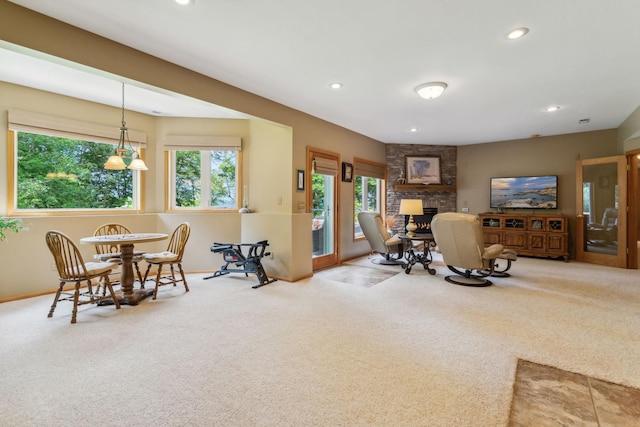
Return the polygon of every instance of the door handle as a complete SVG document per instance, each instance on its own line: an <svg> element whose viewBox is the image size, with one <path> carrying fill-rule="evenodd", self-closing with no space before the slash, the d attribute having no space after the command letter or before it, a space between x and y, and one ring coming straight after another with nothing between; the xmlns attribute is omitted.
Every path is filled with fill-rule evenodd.
<svg viewBox="0 0 640 427"><path fill-rule="evenodd" d="M584 215L580 215L582 214L576 216L578 217L576 218L580 219L584 218Z"/></svg>

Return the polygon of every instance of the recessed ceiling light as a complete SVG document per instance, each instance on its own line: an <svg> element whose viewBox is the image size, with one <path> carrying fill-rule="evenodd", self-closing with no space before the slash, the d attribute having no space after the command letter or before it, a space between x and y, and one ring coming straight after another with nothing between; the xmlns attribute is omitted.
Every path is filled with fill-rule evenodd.
<svg viewBox="0 0 640 427"><path fill-rule="evenodd" d="M425 83L420 85L415 88L415 90L419 96L425 99L434 99L440 96L448 86L445 82L431 82Z"/></svg>
<svg viewBox="0 0 640 427"><path fill-rule="evenodd" d="M525 27L521 27L510 31L507 35L507 38L512 40L521 38L522 37L526 35L529 31L529 29Z"/></svg>
<svg viewBox="0 0 640 427"><path fill-rule="evenodd" d="M550 106L544 109L546 110L544 111L549 112L553 112L558 110L561 108L558 106Z"/></svg>
<svg viewBox="0 0 640 427"><path fill-rule="evenodd" d="M182 5L184 6L193 4L196 1L194 0L174 0L177 4Z"/></svg>
<svg viewBox="0 0 640 427"><path fill-rule="evenodd" d="M420 131L419 130L419 128L415 127L412 127L408 130L413 133Z"/></svg>
<svg viewBox="0 0 640 427"><path fill-rule="evenodd" d="M335 83L331 83L330 86L333 89L339 89L343 87L343 84L339 82L333 82Z"/></svg>

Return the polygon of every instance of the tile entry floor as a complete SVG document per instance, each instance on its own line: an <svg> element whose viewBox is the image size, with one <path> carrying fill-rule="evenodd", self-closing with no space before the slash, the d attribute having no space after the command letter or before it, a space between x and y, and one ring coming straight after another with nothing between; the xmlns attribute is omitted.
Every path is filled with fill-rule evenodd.
<svg viewBox="0 0 640 427"><path fill-rule="evenodd" d="M640 427L640 390L604 381L552 367L519 359L517 368L510 417L508 426L609 426Z"/></svg>

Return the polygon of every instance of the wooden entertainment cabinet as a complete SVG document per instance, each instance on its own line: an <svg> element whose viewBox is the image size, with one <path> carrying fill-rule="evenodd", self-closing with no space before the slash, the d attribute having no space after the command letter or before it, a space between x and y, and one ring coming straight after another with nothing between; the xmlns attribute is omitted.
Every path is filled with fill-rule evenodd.
<svg viewBox="0 0 640 427"><path fill-rule="evenodd" d="M515 251L520 255L551 258L563 258L566 263L569 257L568 244L568 217L563 215L525 214L508 214L484 213L478 215L482 225L485 245L500 244Z"/></svg>

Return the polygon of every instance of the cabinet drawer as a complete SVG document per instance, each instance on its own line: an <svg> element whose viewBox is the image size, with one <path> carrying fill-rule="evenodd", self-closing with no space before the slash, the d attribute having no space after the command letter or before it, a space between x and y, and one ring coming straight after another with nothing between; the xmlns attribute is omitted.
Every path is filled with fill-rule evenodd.
<svg viewBox="0 0 640 427"><path fill-rule="evenodd" d="M567 252L567 241L566 234L547 234L546 249L548 252L552 252L563 253Z"/></svg>
<svg viewBox="0 0 640 427"><path fill-rule="evenodd" d="M494 244L502 244L503 237L503 233L500 231L486 230L486 228L483 232L485 246L488 246Z"/></svg>
<svg viewBox="0 0 640 427"><path fill-rule="evenodd" d="M523 232L505 232L503 236L503 240L502 244L505 246L516 250L521 249L527 249L527 234Z"/></svg>
<svg viewBox="0 0 640 427"><path fill-rule="evenodd" d="M547 235L542 233L530 233L528 241L528 249L530 250L545 251L546 245Z"/></svg>

